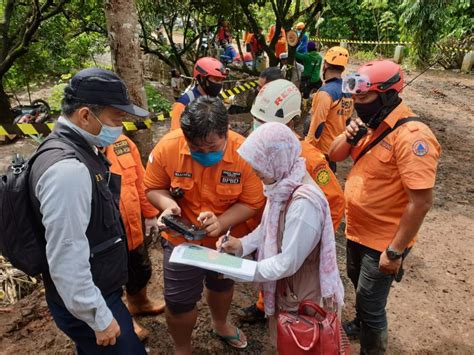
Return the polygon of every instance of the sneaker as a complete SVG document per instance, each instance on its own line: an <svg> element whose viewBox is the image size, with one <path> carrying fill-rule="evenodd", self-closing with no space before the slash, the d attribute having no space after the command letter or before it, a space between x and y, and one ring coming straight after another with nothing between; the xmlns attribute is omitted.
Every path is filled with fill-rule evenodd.
<svg viewBox="0 0 474 355"><path fill-rule="evenodd" d="M343 328L346 334L349 339L358 339L360 335L360 320L356 318L357 319L355 319L351 321L343 322Z"/></svg>
<svg viewBox="0 0 474 355"><path fill-rule="evenodd" d="M239 313L239 318L240 322L254 324L252 323L264 322L266 321L265 314L265 313L257 308L255 304L254 304L246 308L243 308Z"/></svg>

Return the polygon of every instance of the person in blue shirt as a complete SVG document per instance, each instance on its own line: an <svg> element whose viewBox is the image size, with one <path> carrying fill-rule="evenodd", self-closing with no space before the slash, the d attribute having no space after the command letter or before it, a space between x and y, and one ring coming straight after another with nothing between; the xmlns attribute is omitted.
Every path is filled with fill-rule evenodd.
<svg viewBox="0 0 474 355"><path fill-rule="evenodd" d="M237 57L237 53L234 47L229 43L225 40L224 39L222 46L224 50L224 53L220 56L221 62L223 62L225 64L230 63Z"/></svg>
<svg viewBox="0 0 474 355"><path fill-rule="evenodd" d="M296 31L299 38L299 42L296 52L302 54L306 54L308 50L308 47L307 49L309 39L306 33L301 34L305 27L305 25L303 22L299 22L296 26Z"/></svg>

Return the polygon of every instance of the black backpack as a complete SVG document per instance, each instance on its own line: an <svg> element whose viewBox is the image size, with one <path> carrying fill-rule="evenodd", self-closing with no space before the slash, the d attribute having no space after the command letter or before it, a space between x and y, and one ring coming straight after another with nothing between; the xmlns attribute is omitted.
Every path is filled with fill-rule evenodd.
<svg viewBox="0 0 474 355"><path fill-rule="evenodd" d="M5 175L0 176L0 253L8 259L14 267L22 271L31 276L35 276L47 270L47 262L45 250L46 242L44 236L44 228L39 218L39 214L36 210L37 208L34 203L34 194L30 189L29 178L32 165L36 158L41 154L53 149L59 149L58 145L41 148L48 140L40 146L37 151L29 160L19 159L15 159Z"/></svg>

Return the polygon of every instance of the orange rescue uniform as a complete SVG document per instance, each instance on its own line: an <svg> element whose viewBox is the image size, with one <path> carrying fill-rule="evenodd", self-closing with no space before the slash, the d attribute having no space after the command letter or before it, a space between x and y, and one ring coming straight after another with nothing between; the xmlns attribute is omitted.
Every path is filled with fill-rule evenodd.
<svg viewBox="0 0 474 355"><path fill-rule="evenodd" d="M179 97L178 100L173 104L171 114L170 113L171 119L171 124L170 131L172 131L180 128L180 119L183 112L189 103L201 96L200 92L197 85L196 85Z"/></svg>
<svg viewBox="0 0 474 355"><path fill-rule="evenodd" d="M265 203L262 183L252 170L251 166L240 157L236 151L243 142L245 138L232 131L228 132L227 143L223 158L220 162L210 167L204 167L192 159L189 148L184 137L182 130L178 129L169 133L163 137L153 150L150 156L145 175L145 185L148 190L167 190L180 188L185 194L176 200L180 208L183 216L193 223L198 224L197 217L202 211L211 211L218 216L222 214L236 203L242 203L258 211L257 215L243 223L232 227L232 235L238 238L249 233L259 224L262 210ZM182 236L175 236L168 233L163 233L164 237L175 246L186 241ZM207 237L195 243L215 249L216 238Z"/></svg>
<svg viewBox="0 0 474 355"><path fill-rule="evenodd" d="M306 141L310 143L327 156L330 146L337 136L344 132L347 120L352 116L353 108L353 101L350 95L342 93L342 80L334 78L326 82L313 97L312 103L310 128L306 137Z"/></svg>
<svg viewBox="0 0 474 355"><path fill-rule="evenodd" d="M408 122L391 133L367 153L352 167L345 185L346 209L346 235L348 239L368 247L382 252L387 248L397 232L402 215L408 203L406 189L417 190L434 188L438 160L440 155L440 146L431 130L424 124L420 122ZM356 147L351 150L351 156L354 160L367 144L389 127L393 127L399 119L416 116L405 104L401 102L371 135L363 138ZM408 246L413 246L416 238Z"/></svg>
<svg viewBox="0 0 474 355"><path fill-rule="evenodd" d="M142 227L142 215L146 218L152 218L158 215L159 211L150 204L146 197L143 181L145 172L141 161L140 154L135 144L129 138L122 134L113 145L106 147L105 154L111 163L110 171L121 176L120 212L124 223L128 244L129 250L133 250L144 243Z"/></svg>
<svg viewBox="0 0 474 355"><path fill-rule="evenodd" d="M329 166L325 156L310 144L304 141L301 141L302 150L301 155L306 161L306 167L309 174L321 189L327 198L330 208L334 230L335 232L338 228L343 216L345 204L344 193L335 175Z"/></svg>

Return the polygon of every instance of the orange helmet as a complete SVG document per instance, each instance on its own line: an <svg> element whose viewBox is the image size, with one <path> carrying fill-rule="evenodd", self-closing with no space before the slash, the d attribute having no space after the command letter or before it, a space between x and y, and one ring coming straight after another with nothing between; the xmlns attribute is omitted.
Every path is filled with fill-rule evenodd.
<svg viewBox="0 0 474 355"><path fill-rule="evenodd" d="M297 30L303 30L305 28L305 24L302 22L300 22L295 25L297 26L295 26Z"/></svg>
<svg viewBox="0 0 474 355"><path fill-rule="evenodd" d="M349 58L349 53L347 49L343 47L337 46L330 48L326 53L324 57L324 62L325 60L328 64L335 65L345 67L347 66Z"/></svg>
<svg viewBox="0 0 474 355"><path fill-rule="evenodd" d="M383 94L393 90L399 93L402 91L404 82L404 75L402 70L399 65L389 60L380 60L378 61L371 61L361 66L356 73L350 74L343 78L342 91L345 93L356 94L364 94L370 91L374 91Z"/></svg>
<svg viewBox="0 0 474 355"><path fill-rule="evenodd" d="M228 74L228 69L224 67L224 66L218 59L211 57L203 57L196 61L193 72L193 77L196 78L199 76L203 78L210 76L221 78L226 78Z"/></svg>

